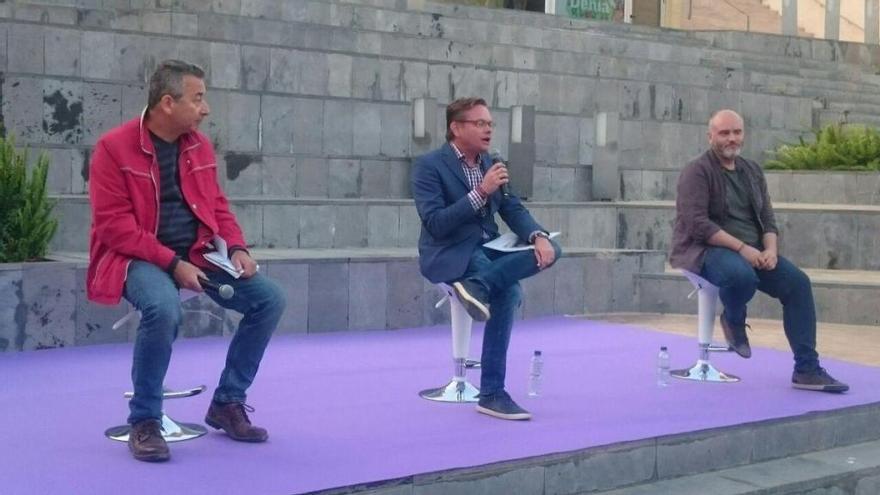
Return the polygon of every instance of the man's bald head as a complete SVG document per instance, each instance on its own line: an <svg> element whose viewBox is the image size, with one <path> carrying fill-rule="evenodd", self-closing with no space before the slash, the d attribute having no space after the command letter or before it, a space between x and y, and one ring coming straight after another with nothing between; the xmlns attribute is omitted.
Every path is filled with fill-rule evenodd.
<svg viewBox="0 0 880 495"><path fill-rule="evenodd" d="M738 124L741 129L744 125L744 121L738 113L729 109L722 109L713 114L709 121L708 127L708 131L712 132L713 127L717 128L718 125Z"/></svg>
<svg viewBox="0 0 880 495"><path fill-rule="evenodd" d="M709 122L707 135L710 146L722 162L726 162L732 166L733 159L740 154L744 137L744 122L741 116L733 110L725 109L717 112L712 116Z"/></svg>

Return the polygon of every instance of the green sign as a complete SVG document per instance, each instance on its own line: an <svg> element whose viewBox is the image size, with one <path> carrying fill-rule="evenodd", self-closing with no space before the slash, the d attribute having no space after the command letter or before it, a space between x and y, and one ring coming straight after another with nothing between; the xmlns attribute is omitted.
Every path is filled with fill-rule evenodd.
<svg viewBox="0 0 880 495"><path fill-rule="evenodd" d="M576 18L584 18L600 20L612 20L621 21L624 13L624 0L557 0L557 14L565 15Z"/></svg>

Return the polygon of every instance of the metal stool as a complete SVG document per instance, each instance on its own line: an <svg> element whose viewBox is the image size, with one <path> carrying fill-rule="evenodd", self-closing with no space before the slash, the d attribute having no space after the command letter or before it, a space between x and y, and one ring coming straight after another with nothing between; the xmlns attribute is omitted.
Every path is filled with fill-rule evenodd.
<svg viewBox="0 0 880 495"><path fill-rule="evenodd" d="M164 411L161 420L161 430L163 438L168 442L177 442L194 439L206 434L207 430L204 426L193 423L178 422L169 417ZM126 424L109 428L105 432L105 436L110 439L123 442L128 442L131 425ZM163 390L163 399L172 399L189 397L200 394L206 389L206 385L186 390L176 391ZM130 400L133 396L133 392L125 392L124 397Z"/></svg>
<svg viewBox="0 0 880 495"><path fill-rule="evenodd" d="M473 321L456 297L453 289L445 283L437 284L438 289L443 292L443 298L434 306L438 308L448 300L450 306L452 334L452 349L454 368L452 380L446 385L442 387L423 390L418 394L423 398L434 401L461 403L478 401L479 390L466 380L466 369L471 368L480 368L480 362L467 359L469 351L471 331Z"/></svg>
<svg viewBox="0 0 880 495"><path fill-rule="evenodd" d="M720 382L724 383L737 382L741 379L736 376L719 371L709 362L709 352L729 352L730 348L726 345L712 344L712 338L714 327L715 315L719 289L715 286L698 275L682 269L682 272L695 287L688 298L692 297L695 292L698 296L698 338L699 356L695 365L690 368L671 371L671 376L678 378L707 382Z"/></svg>
<svg viewBox="0 0 880 495"><path fill-rule="evenodd" d="M161 421L161 430L163 438L168 442L178 442L197 438L207 433L207 429L201 424L178 422L169 417L163 410ZM206 390L205 384L197 387L178 391L163 389L163 399L174 399L195 396ZM127 442L132 425L126 424L108 428L104 433L107 438L118 441ZM141 316L140 311L133 310L114 323L112 329L117 330L130 321ZM180 303L200 295L193 291L182 289L180 293ZM134 393L129 391L123 394L126 399L131 399Z"/></svg>

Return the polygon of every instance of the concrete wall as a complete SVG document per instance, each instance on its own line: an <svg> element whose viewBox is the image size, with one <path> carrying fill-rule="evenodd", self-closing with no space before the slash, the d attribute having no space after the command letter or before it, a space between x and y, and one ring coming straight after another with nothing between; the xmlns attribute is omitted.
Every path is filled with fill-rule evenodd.
<svg viewBox="0 0 880 495"><path fill-rule="evenodd" d="M255 255L261 259L261 272L278 282L287 294L287 308L278 329L279 333L290 333L394 329L448 323L448 307L434 308L441 293L420 275L415 250L338 251L330 252L298 251L285 256L256 251ZM7 295L0 304L0 352L133 341L137 319L116 331L111 326L130 311L126 302L114 307L97 305L88 301L85 292L85 260L0 265L0 292ZM664 256L660 253L595 250L573 250L550 269L524 281L524 302L518 313L518 318L591 312L630 311L637 309L636 276L641 271L662 271ZM185 310L181 337L231 335L241 316L216 305L206 295L183 303Z"/></svg>
<svg viewBox="0 0 880 495"><path fill-rule="evenodd" d="M456 96L479 94L490 100L500 123L495 143L506 152L509 106L529 103L537 107L535 199L577 201L590 199L594 112L602 110L621 113L622 169L675 170L701 149L704 123L712 111L725 105L742 109L754 137L746 153L761 160L763 149L781 140L790 140L812 125L818 89L811 87L841 71L858 87L841 95L872 93L875 77L835 61L845 47L804 40L792 41L773 63L754 58L777 49L779 41L683 37L677 33L569 21L585 30L559 29L539 15L501 12L494 23L471 14L480 10L438 5L430 8L443 14L375 8L357 4L297 0L289 2L252 1L217 4L189 2L156 9L124 10L105 8L118 2L69 2L50 7L19 1L0 8L1 67L4 71L2 111L5 127L31 146L49 149L55 160L50 181L53 193L83 194L89 149L101 132L136 114L144 103L144 80L158 59L170 56L186 58L206 66L213 114L204 127L218 147L221 174L231 196L330 197L407 197L408 160L420 151L409 139L409 102L419 96L435 97L441 106ZM823 74L798 75L803 59ZM854 64L874 58L870 51L848 60ZM521 20L541 21L524 27Z"/></svg>

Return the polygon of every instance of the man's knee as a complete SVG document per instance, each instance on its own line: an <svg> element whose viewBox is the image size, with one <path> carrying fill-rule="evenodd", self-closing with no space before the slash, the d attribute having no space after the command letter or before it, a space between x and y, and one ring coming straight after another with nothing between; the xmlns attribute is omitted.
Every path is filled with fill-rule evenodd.
<svg viewBox="0 0 880 495"><path fill-rule="evenodd" d="M286 296L283 290L277 283L267 277L261 277L254 281L259 284L258 306L260 311L269 315L280 317L283 313L286 306Z"/></svg>
<svg viewBox="0 0 880 495"><path fill-rule="evenodd" d="M788 278L790 282L792 289L797 291L812 290L811 281L808 275L802 270L794 266L789 275Z"/></svg>
<svg viewBox="0 0 880 495"><path fill-rule="evenodd" d="M743 290L755 290L760 282L760 280L752 267L746 263L740 264L729 264L725 267L720 286L727 288Z"/></svg>
<svg viewBox="0 0 880 495"><path fill-rule="evenodd" d="M155 296L150 298L140 309L143 320L158 323L171 328L176 328L182 323L182 311L180 299L177 294L155 294Z"/></svg>

